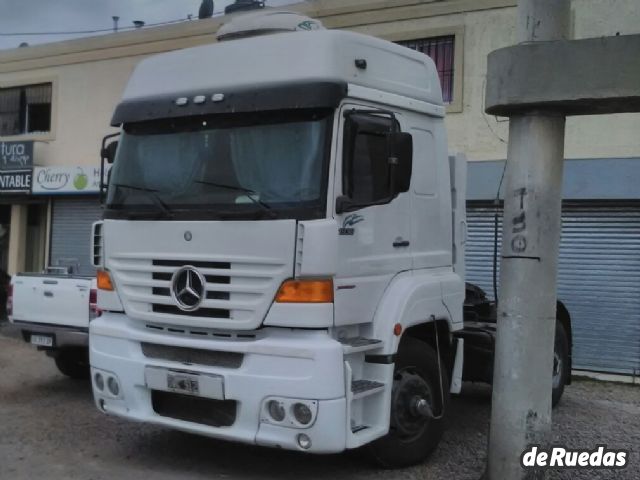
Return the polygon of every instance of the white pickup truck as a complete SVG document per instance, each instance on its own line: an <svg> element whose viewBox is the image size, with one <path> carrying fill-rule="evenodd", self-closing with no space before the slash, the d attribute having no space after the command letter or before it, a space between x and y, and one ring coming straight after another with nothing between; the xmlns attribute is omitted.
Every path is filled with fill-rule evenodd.
<svg viewBox="0 0 640 480"><path fill-rule="evenodd" d="M51 269L49 273L40 274L20 273L12 277L7 300L7 313L9 320L21 333L25 341L36 346L54 358L57 367L63 374L73 378L89 378L88 347L88 334L89 322L97 316L96 301L96 278L69 274L62 269Z"/></svg>

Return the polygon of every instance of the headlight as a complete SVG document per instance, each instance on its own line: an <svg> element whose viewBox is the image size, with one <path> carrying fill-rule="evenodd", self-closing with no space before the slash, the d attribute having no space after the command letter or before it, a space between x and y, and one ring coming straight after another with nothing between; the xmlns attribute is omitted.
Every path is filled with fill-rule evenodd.
<svg viewBox="0 0 640 480"><path fill-rule="evenodd" d="M104 378L101 373L96 373L94 376L94 382L95 386L98 390L102 392L104 389Z"/></svg>
<svg viewBox="0 0 640 480"><path fill-rule="evenodd" d="M109 391L114 397L118 397L120 392L120 388L117 380L113 377L109 377L107 382L107 386Z"/></svg>
<svg viewBox="0 0 640 480"><path fill-rule="evenodd" d="M264 400L261 410L260 422L267 423L288 428L303 429L311 427L316 419L318 410L318 400L291 399L280 397L272 397Z"/></svg>
<svg viewBox="0 0 640 480"><path fill-rule="evenodd" d="M123 390L118 376L114 373L94 368L92 368L92 381L95 393L101 397L104 397L108 399L117 399L121 398L123 394Z"/></svg>
<svg viewBox="0 0 640 480"><path fill-rule="evenodd" d="M282 422L285 418L286 414L285 409L279 401L275 400L270 400L268 403L268 411L271 418L277 422Z"/></svg>
<svg viewBox="0 0 640 480"><path fill-rule="evenodd" d="M312 421L313 417L313 413L310 408L306 405L302 403L295 403L292 408L294 417L296 421L303 425L308 425Z"/></svg>

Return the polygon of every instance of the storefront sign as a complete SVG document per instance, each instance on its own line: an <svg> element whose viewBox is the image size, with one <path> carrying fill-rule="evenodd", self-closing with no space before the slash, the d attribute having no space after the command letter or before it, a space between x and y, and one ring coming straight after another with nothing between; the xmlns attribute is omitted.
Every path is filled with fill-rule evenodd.
<svg viewBox="0 0 640 480"><path fill-rule="evenodd" d="M30 191L32 182L32 170L6 171L0 169L0 193L27 193Z"/></svg>
<svg viewBox="0 0 640 480"><path fill-rule="evenodd" d="M33 165L33 141L26 141L24 142L0 142L0 170L22 170L31 169Z"/></svg>
<svg viewBox="0 0 640 480"><path fill-rule="evenodd" d="M33 186L32 191L33 195L81 194L94 194L99 192L100 188L100 167L92 167L82 166L66 167L35 167L33 174Z"/></svg>

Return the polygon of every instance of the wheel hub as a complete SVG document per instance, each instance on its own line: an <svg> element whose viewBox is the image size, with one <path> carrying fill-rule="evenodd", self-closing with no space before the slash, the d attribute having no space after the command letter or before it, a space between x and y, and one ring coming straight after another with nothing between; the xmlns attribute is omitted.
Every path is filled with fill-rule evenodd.
<svg viewBox="0 0 640 480"><path fill-rule="evenodd" d="M411 411L414 416L419 417L432 418L433 414L430 406L428 402L425 398L420 397L416 396L411 400Z"/></svg>
<svg viewBox="0 0 640 480"><path fill-rule="evenodd" d="M392 398L391 419L391 426L399 437L409 441L420 436L428 426L433 417L433 396L431 387L423 377L410 369L405 369L395 373Z"/></svg>

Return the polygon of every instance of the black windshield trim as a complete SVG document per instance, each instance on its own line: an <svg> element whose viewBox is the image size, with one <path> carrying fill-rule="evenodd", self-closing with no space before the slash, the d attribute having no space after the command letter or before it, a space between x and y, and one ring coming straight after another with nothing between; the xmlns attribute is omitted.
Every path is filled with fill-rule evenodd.
<svg viewBox="0 0 640 480"><path fill-rule="evenodd" d="M273 110L267 111L208 114L177 118L162 118L148 121L127 123L122 126L123 130L130 135L158 135L200 131L212 129L228 129L240 127L262 125L272 125L321 120L333 117L335 109L322 108L306 109Z"/></svg>
<svg viewBox="0 0 640 480"><path fill-rule="evenodd" d="M312 82L303 84L292 84L248 90L204 91L177 93L171 95L124 101L118 105L112 118L111 125L116 127L125 123L142 122L151 120L177 118L226 113L243 113L265 111L297 109L336 108L347 95L347 84L343 82ZM176 105L176 98L185 97L189 100L187 104L182 106ZM205 103L195 104L193 98L201 95L205 96ZM212 101L213 94L224 94L224 100L216 102Z"/></svg>
<svg viewBox="0 0 640 480"><path fill-rule="evenodd" d="M264 210L254 208L230 211L228 205L222 206L218 209L201 205L173 207L171 217L159 217L158 211L153 209L147 204L140 205L128 205L124 208L114 206L105 208L103 217L107 220L119 220L142 221L156 220L169 221L245 221L254 220L269 221L290 220L305 221L326 218L326 207L314 206L289 208L283 209L273 208L274 216L267 215Z"/></svg>

